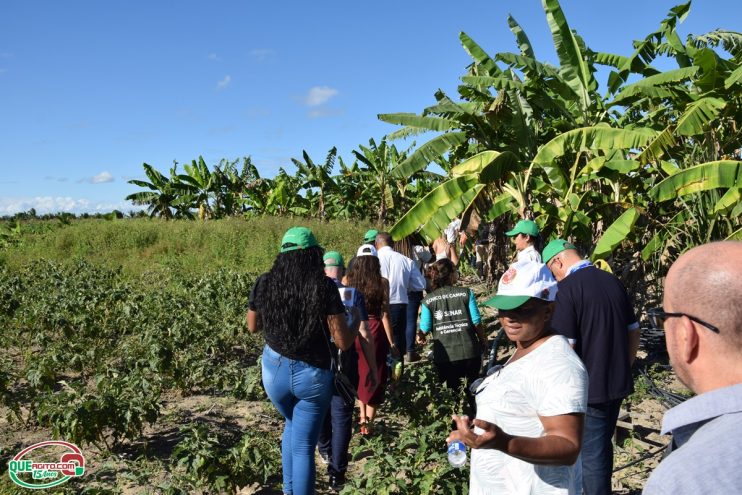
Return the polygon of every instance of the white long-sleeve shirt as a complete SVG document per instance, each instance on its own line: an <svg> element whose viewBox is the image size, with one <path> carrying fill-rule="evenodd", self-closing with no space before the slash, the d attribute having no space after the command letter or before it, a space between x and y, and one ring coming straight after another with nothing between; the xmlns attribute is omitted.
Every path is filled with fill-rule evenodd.
<svg viewBox="0 0 742 495"><path fill-rule="evenodd" d="M382 277L387 278L390 286L390 304L408 304L407 291L421 291L425 289L425 280L420 271L411 259L395 251L390 246L385 246L378 249L378 257L380 262Z"/></svg>

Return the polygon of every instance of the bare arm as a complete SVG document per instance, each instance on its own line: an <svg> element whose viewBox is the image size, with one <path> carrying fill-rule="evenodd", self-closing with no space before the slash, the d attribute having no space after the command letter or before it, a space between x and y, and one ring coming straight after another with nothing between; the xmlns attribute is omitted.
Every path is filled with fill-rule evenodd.
<svg viewBox="0 0 742 495"><path fill-rule="evenodd" d="M330 333L336 346L340 349L344 351L348 350L353 344L358 331L357 329L352 329L348 327L346 322L345 313L339 313L341 314L327 316L327 321ZM358 312L358 308L351 308L356 312ZM359 318L357 314L355 318Z"/></svg>
<svg viewBox="0 0 742 495"><path fill-rule="evenodd" d="M247 315L247 326L248 330L252 333L259 331L262 326L262 323L259 315L256 311L248 310Z"/></svg>
<svg viewBox="0 0 742 495"><path fill-rule="evenodd" d="M628 331L628 338L629 360L630 366L633 366L636 357L640 342L640 336L642 330L638 329Z"/></svg>
<svg viewBox="0 0 742 495"><path fill-rule="evenodd" d="M578 413L546 417L538 416L545 430L544 436L534 438L510 435L494 424L481 420L474 420L473 425L485 430L479 436L470 429L468 416L453 416L458 429L450 434L447 441L460 440L472 448L491 449L499 450L507 454L533 464L552 465L573 465L580 452L584 419L584 414Z"/></svg>
<svg viewBox="0 0 742 495"><path fill-rule="evenodd" d="M458 251L456 244L449 244L447 250L448 248L448 256L454 265L458 265L459 261L459 256L457 251Z"/></svg>

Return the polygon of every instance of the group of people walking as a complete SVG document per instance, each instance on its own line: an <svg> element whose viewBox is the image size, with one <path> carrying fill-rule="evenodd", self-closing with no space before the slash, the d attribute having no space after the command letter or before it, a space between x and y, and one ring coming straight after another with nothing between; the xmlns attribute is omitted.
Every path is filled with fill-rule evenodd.
<svg viewBox="0 0 742 495"><path fill-rule="evenodd" d="M500 278L495 296L483 303L498 310L498 318L507 337L515 344L515 352L471 390L469 386L479 374L487 342L472 289L457 286L457 272L450 248L457 238L447 239L435 261L413 246L394 244L389 233L370 231L346 268L342 255L334 250L325 253L309 230L298 226L287 231L272 269L257 279L249 300L248 327L251 331L263 330L266 342L262 360L263 382L268 396L286 420L282 441L283 491L288 494L313 493L315 477L314 453L316 446L327 465L331 489L342 489L348 464L348 447L353 430L353 404L339 396L333 385L332 362L336 357L357 385L360 434L372 434L375 415L383 401L388 377L387 356L415 362L415 343L432 337L432 359L439 381L456 388L464 381L469 407L465 415L453 417L455 428L446 441L461 440L472 449L469 493L610 494L613 456L612 439L622 401L632 390L631 368L639 343L639 324L625 288L617 278L582 259L575 246L563 239L552 240L539 254L540 240L536 223L524 219L508 232L518 251L517 259ZM339 291L350 286L352 297L344 304ZM688 314L663 313L665 318ZM420 268L427 262L426 278ZM733 248L739 261L739 244Z"/></svg>

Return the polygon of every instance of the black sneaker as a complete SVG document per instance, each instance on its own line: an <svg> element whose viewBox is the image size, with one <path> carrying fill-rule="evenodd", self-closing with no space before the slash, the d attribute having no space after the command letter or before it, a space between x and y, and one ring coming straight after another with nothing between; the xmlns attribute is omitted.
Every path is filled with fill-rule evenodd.
<svg viewBox="0 0 742 495"><path fill-rule="evenodd" d="M332 474L329 475L329 482L331 490L335 492L340 492L344 486L346 481L344 472L336 475Z"/></svg>

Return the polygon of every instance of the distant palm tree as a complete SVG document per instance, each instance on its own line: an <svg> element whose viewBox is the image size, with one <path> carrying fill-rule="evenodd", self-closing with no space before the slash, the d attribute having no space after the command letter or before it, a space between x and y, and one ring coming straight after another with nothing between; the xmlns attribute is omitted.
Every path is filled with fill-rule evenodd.
<svg viewBox="0 0 742 495"><path fill-rule="evenodd" d="M136 205L147 206L150 217L160 216L165 219L170 219L178 216L193 217L188 202L183 199L194 193L194 187L182 182L183 176L177 174L177 163L170 170L170 178L166 177L149 164L143 163L145 173L151 182L133 179L127 182L150 190L142 191L128 195L125 199L131 201Z"/></svg>

